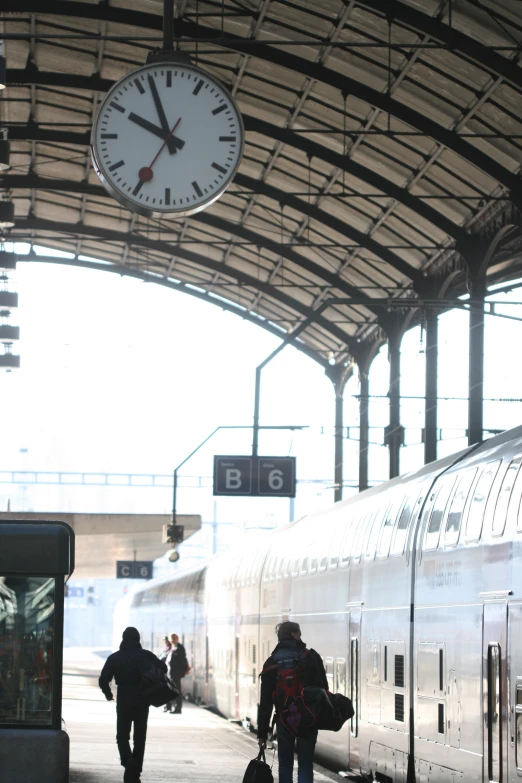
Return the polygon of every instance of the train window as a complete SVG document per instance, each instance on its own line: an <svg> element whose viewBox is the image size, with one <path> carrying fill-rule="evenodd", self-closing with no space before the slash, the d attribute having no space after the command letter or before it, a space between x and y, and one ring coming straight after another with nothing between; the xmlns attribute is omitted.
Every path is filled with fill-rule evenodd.
<svg viewBox="0 0 522 783"><path fill-rule="evenodd" d="M391 555L401 555L403 554L407 538L410 522L415 505L416 496L410 496L407 499L403 507L398 520L397 525L394 531L390 552Z"/></svg>
<svg viewBox="0 0 522 783"><path fill-rule="evenodd" d="M328 689L330 693L334 693L334 662L332 657L327 657L324 661L325 671L328 684Z"/></svg>
<svg viewBox="0 0 522 783"><path fill-rule="evenodd" d="M477 472L477 468L467 471L463 474L458 483L451 502L447 519L444 540L444 546L450 546L455 545L458 541L460 530L462 517L468 496L475 477Z"/></svg>
<svg viewBox="0 0 522 783"><path fill-rule="evenodd" d="M357 526L353 543L353 549L352 554L354 561L359 561L363 547L366 531L371 528L371 523L376 512L372 511L360 519Z"/></svg>
<svg viewBox="0 0 522 783"><path fill-rule="evenodd" d="M522 457L516 457L510 464L504 477L497 501L493 520L492 535L497 536L502 535L504 531L509 503L513 487L522 461Z"/></svg>
<svg viewBox="0 0 522 783"><path fill-rule="evenodd" d="M354 538L357 532L359 524L362 522L362 518L356 516L351 518L346 528L346 531L341 550L341 558L340 565L343 566L347 565L352 553L353 548Z"/></svg>
<svg viewBox="0 0 522 783"><path fill-rule="evenodd" d="M455 480L455 476L442 479L438 491L436 494L429 519L429 523L426 531L424 548L427 550L432 550L437 548L439 540L442 521L446 507Z"/></svg>
<svg viewBox="0 0 522 783"><path fill-rule="evenodd" d="M500 463L500 459L486 465L476 485L471 503L469 508L466 526L466 540L471 541L478 541L481 535L485 509L493 482L498 470Z"/></svg>
<svg viewBox="0 0 522 783"><path fill-rule="evenodd" d="M371 640L368 642L367 657L367 683L370 685L380 685L380 642Z"/></svg>
<svg viewBox="0 0 522 783"><path fill-rule="evenodd" d="M508 513L508 521L511 527L511 519L513 522L513 527L517 526L518 531L522 525L521 507L522 501L522 468L518 473L511 495Z"/></svg>
<svg viewBox="0 0 522 783"><path fill-rule="evenodd" d="M369 528L367 536L366 553L366 559L374 559L376 552L377 542L379 538L382 525L386 512L386 505L382 508L378 508L373 520L373 522Z"/></svg>
<svg viewBox="0 0 522 783"><path fill-rule="evenodd" d="M337 659L336 664L336 669L335 673L336 675L335 684L336 692L346 696L346 661L343 659Z"/></svg>
<svg viewBox="0 0 522 783"><path fill-rule="evenodd" d="M388 557L392 535L399 508L399 503L396 498L390 505L387 511L381 533L377 551L377 557Z"/></svg>
<svg viewBox="0 0 522 783"><path fill-rule="evenodd" d="M338 515L334 522L334 528L329 550L329 568L335 568L338 566L342 553L342 542L346 532L347 526L347 520L345 515L342 516Z"/></svg>

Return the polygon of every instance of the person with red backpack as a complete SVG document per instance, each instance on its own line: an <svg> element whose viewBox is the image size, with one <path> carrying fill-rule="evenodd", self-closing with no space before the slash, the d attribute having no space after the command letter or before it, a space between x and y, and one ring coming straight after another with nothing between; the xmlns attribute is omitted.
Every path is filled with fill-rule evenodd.
<svg viewBox="0 0 522 783"><path fill-rule="evenodd" d="M298 757L298 783L313 783L313 760L318 731L316 724L318 704L313 702L313 694L323 694L328 692L328 683L322 659L315 650L307 648L301 637L300 625L287 620L276 627L278 642L270 657L265 661L261 675L261 695L258 713L258 741L261 748L265 747L269 731L272 712L275 708L275 722L277 734L279 769L279 783L292 783L295 749Z"/></svg>

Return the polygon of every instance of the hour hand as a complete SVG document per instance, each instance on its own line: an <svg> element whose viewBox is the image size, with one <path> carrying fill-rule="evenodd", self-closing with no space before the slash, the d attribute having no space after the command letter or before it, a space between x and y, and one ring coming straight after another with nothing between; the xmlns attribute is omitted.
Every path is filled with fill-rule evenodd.
<svg viewBox="0 0 522 783"><path fill-rule="evenodd" d="M162 128L142 117L132 112L128 115L128 119L136 124L164 141L169 133L169 129L165 134ZM176 153L176 152L184 147L185 142L176 136L172 135L167 142L167 147L170 154Z"/></svg>

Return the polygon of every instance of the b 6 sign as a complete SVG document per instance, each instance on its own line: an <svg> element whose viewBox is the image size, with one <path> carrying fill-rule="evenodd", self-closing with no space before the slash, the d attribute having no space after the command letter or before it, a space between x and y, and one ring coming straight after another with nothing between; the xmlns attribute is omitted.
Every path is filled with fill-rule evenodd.
<svg viewBox="0 0 522 783"><path fill-rule="evenodd" d="M296 480L295 457L214 456L214 495L239 496L264 496L295 497Z"/></svg>

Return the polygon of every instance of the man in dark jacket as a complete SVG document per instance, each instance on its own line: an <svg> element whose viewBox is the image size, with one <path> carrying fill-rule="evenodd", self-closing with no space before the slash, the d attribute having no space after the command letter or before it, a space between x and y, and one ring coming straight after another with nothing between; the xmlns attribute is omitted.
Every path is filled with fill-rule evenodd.
<svg viewBox="0 0 522 783"><path fill-rule="evenodd" d="M170 712L173 714L181 714L183 701L181 679L187 674L188 662L184 645L180 643L178 635L174 633L171 636L171 648L170 653L167 659L167 663L169 668L169 675L176 687L179 693L178 697L169 703Z"/></svg>
<svg viewBox="0 0 522 783"><path fill-rule="evenodd" d="M258 713L258 740L261 748L266 745L274 703L273 696L277 682L277 666L282 661L302 657L304 664L303 686L311 686L328 691L328 683L323 663L319 654L312 649L307 650L305 643L301 639L301 632L298 623L286 621L276 627L278 643L270 657L265 661L261 675L261 695ZM276 711L276 721L279 768L279 783L292 783L294 752L297 748L298 764L298 783L313 783L313 759L317 736L317 728L311 728L302 736L296 739L281 723ZM306 649L306 655L302 655Z"/></svg>
<svg viewBox="0 0 522 783"><path fill-rule="evenodd" d="M167 672L167 666L151 652L142 649L140 642L140 634L136 628L129 627L124 630L119 651L109 656L99 678L99 685L108 702L114 699L109 683L114 678L118 687L117 694L117 730L116 739L122 765L125 769L124 783L139 783L143 764L149 707L142 698L140 683L140 669L146 669L153 663L162 671ZM134 747L132 751L130 745L130 731L134 722Z"/></svg>

